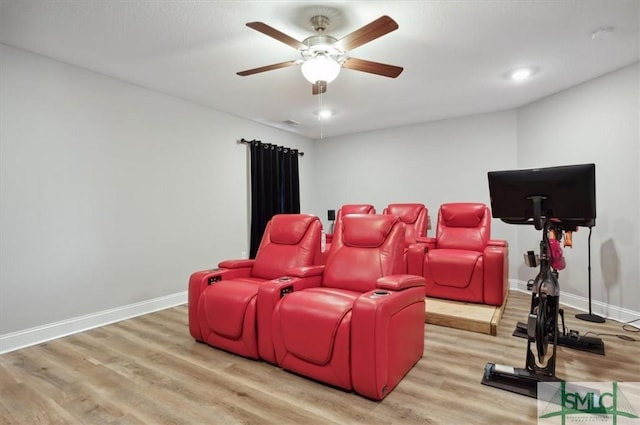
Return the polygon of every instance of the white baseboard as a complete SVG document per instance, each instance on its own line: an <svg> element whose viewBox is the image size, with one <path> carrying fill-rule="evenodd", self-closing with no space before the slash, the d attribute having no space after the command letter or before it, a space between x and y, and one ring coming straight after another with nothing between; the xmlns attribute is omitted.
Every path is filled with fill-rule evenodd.
<svg viewBox="0 0 640 425"><path fill-rule="evenodd" d="M608 319L614 320L623 323L629 322L635 320L640 320L640 312L638 312L604 303L600 301L592 300L591 305L592 313ZM586 312L589 310L589 302L588 298L564 292L561 292L560 300L561 304ZM518 290L522 292L531 293L526 288L526 282L515 279L509 279L510 289ZM640 325L640 322L634 325Z"/></svg>
<svg viewBox="0 0 640 425"><path fill-rule="evenodd" d="M182 292L94 313L65 320L12 333L0 335L0 354L2 354L37 344L73 334L138 316L173 307L187 302L187 291Z"/></svg>

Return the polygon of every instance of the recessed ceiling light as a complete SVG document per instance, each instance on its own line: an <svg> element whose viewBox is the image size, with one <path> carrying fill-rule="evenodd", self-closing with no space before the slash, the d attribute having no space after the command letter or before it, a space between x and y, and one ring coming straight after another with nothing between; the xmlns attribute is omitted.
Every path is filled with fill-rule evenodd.
<svg viewBox="0 0 640 425"><path fill-rule="evenodd" d="M591 39L595 41L601 41L605 40L609 38L613 35L614 31L614 27L612 26L608 26L606 27L598 28L591 33Z"/></svg>
<svg viewBox="0 0 640 425"><path fill-rule="evenodd" d="M535 66L528 66L526 67L513 68L505 72L501 75L504 79L518 83L524 81L528 79L539 72L539 68Z"/></svg>
<svg viewBox="0 0 640 425"><path fill-rule="evenodd" d="M530 68L522 68L514 70L510 74L510 79L516 81L521 81L525 80L531 76L532 74L532 69Z"/></svg>

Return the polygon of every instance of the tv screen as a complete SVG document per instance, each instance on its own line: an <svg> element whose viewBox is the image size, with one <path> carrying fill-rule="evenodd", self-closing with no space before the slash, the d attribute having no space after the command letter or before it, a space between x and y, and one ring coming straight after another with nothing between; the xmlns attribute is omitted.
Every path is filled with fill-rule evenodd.
<svg viewBox="0 0 640 425"><path fill-rule="evenodd" d="M492 213L493 217L498 218L507 223L516 224L538 224L534 222L534 198L539 198L542 217L552 219L569 225L590 227L595 225L596 211L595 186L595 164L580 164L575 165L540 168L488 172L488 178Z"/></svg>

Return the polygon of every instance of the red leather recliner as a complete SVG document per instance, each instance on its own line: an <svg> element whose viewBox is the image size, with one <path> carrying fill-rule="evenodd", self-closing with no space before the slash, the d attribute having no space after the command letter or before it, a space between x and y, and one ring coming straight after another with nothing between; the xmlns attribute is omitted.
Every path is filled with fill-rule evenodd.
<svg viewBox="0 0 640 425"><path fill-rule="evenodd" d="M428 222L428 209L423 203L394 203L389 205L383 210L383 214L393 215L399 217L402 222L405 223L405 254L403 263L404 265L403 273L407 273L406 258L406 253L410 245L419 242L426 242Z"/></svg>
<svg viewBox="0 0 640 425"><path fill-rule="evenodd" d="M500 306L504 301L508 288L508 245L505 240L490 240L491 214L488 207L481 203L447 203L440 206L435 238L427 238L427 243L418 243L410 246L407 256L408 273L424 276L426 281L425 292L427 296L467 302L479 303Z"/></svg>
<svg viewBox="0 0 640 425"><path fill-rule="evenodd" d="M399 217L404 224L405 222L406 238L406 242L409 244L425 239L427 235L428 217L428 209L423 203L394 203L389 205L383 210L383 214L393 215Z"/></svg>
<svg viewBox="0 0 640 425"><path fill-rule="evenodd" d="M349 214L375 214L376 212L375 207L370 204L346 204L341 206L338 210L336 214L336 219L334 225L335 230L341 223L341 221L343 216ZM326 240L327 246L326 251L328 251L333 238L333 233L326 233Z"/></svg>
<svg viewBox="0 0 640 425"><path fill-rule="evenodd" d="M320 248L322 225L318 217L305 214L280 214L274 216L267 225L255 259L228 260L220 262L217 269L201 271L191 275L189 283L189 295L188 305L190 334L197 340L222 349L250 358L259 359L258 339L262 335L268 338L272 332L260 332L260 326L271 327L270 314L266 321L256 323L257 312L256 301L259 287L283 276L304 276L306 267L320 262ZM261 342L263 347L270 347L271 340Z"/></svg>
<svg viewBox="0 0 640 425"><path fill-rule="evenodd" d="M378 400L383 399L423 355L424 345L424 316L425 312L424 281L422 277L395 273L401 268L405 232L403 223L395 216L351 214L343 216L341 226L337 227L333 243L319 284L313 287L289 293L278 302L273 313L273 340L277 364L289 371Z"/></svg>
<svg viewBox="0 0 640 425"><path fill-rule="evenodd" d="M336 215L336 219L333 227L332 233L325 233L325 248L322 257L322 264L326 263L326 258L330 249L333 237L335 231L341 224L342 216L350 214L375 214L376 211L373 205L369 204L345 204L337 211Z"/></svg>

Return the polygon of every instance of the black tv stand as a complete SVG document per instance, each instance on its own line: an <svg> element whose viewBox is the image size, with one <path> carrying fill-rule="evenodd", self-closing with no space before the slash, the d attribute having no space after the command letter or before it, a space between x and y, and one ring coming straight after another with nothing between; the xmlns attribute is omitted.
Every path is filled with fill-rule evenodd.
<svg viewBox="0 0 640 425"><path fill-rule="evenodd" d="M582 320L594 323L605 323L605 319L603 317L590 313L579 313L581 314L576 314L575 317L581 320Z"/></svg>
<svg viewBox="0 0 640 425"><path fill-rule="evenodd" d="M575 317L582 320L594 323L605 323L605 319L602 317L592 313L592 305L591 282L591 242L592 226L589 226L588 245L588 292L589 312L576 314Z"/></svg>

